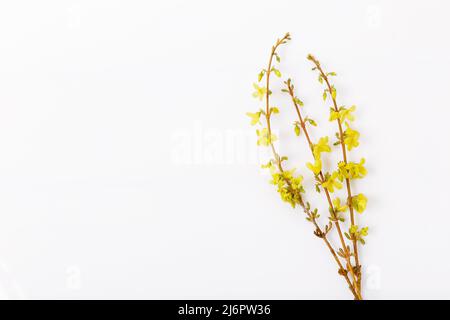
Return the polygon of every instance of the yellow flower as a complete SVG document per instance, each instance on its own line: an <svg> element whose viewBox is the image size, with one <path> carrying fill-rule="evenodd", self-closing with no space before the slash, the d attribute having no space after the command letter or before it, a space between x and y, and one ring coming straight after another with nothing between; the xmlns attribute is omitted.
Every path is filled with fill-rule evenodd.
<svg viewBox="0 0 450 320"><path fill-rule="evenodd" d="M337 189L341 189L342 188L342 184L341 183L337 181L338 176L339 176L338 172L333 172L332 175L327 174L326 179L323 183L322 181L322 186L325 188L330 192L334 192L335 188Z"/></svg>
<svg viewBox="0 0 450 320"><path fill-rule="evenodd" d="M348 123L346 123L347 128L344 133L344 143L347 147L349 151L358 146L359 145L359 141L358 140L360 136L359 132L355 130L351 129Z"/></svg>
<svg viewBox="0 0 450 320"><path fill-rule="evenodd" d="M304 189L302 185L303 180L303 176L300 175L296 177L291 179L291 186L294 191L297 191L304 192Z"/></svg>
<svg viewBox="0 0 450 320"><path fill-rule="evenodd" d="M274 185L279 185L277 186L282 187L284 185L284 181L281 173L277 173L273 172L272 175L272 180L269 182Z"/></svg>
<svg viewBox="0 0 450 320"><path fill-rule="evenodd" d="M288 180L292 179L296 169L295 168L290 170L284 170L282 173L282 177L283 175L284 179Z"/></svg>
<svg viewBox="0 0 450 320"><path fill-rule="evenodd" d="M329 121L333 121L338 119L340 118L339 115L339 111L336 111L332 108L330 108L330 114Z"/></svg>
<svg viewBox="0 0 450 320"><path fill-rule="evenodd" d="M316 159L320 159L320 154L323 152L331 152L331 149L329 145L328 144L328 140L329 140L328 136L326 136L321 138L320 138L318 143L313 146L313 150L314 158Z"/></svg>
<svg viewBox="0 0 450 320"><path fill-rule="evenodd" d="M250 117L251 119L251 125L256 125L254 124L260 123L260 121L261 111L254 113L247 112L246 115Z"/></svg>
<svg viewBox="0 0 450 320"><path fill-rule="evenodd" d="M269 136L269 131L267 128L263 128L260 132L260 130L256 130L257 136L258 136L257 145L260 146L260 145L264 146L268 146L273 142L277 140L277 138L274 134L270 134Z"/></svg>
<svg viewBox="0 0 450 320"><path fill-rule="evenodd" d="M309 162L306 164L307 168L311 170L315 175L319 174L321 172L322 166L321 158L320 156L322 152L330 152L331 150L330 146L328 144L328 140L329 138L327 136L325 137L320 138L318 143L313 145L313 153L315 161L314 164L313 164Z"/></svg>
<svg viewBox="0 0 450 320"><path fill-rule="evenodd" d="M349 229L349 233L345 233L345 236L351 240L356 240L360 242L364 245L365 243L364 236L365 238L368 234L369 227L364 227L360 229L359 228L357 225L352 225Z"/></svg>
<svg viewBox="0 0 450 320"><path fill-rule="evenodd" d="M343 203L344 204L341 204L341 200L339 198L335 198L337 199L334 199L332 203L333 203L334 209L337 213L342 212L343 212L347 211L348 207L348 206Z"/></svg>
<svg viewBox="0 0 450 320"><path fill-rule="evenodd" d="M253 97L258 98L260 101L265 97L267 90L265 87L260 87L256 84L254 82L253 86L255 90L254 94L253 92Z"/></svg>
<svg viewBox="0 0 450 320"><path fill-rule="evenodd" d="M296 205L302 202L301 201L300 193L296 192L292 192L292 190L288 187L281 187L283 188L279 188L278 191L280 194L282 200L291 204L292 208L295 208Z"/></svg>
<svg viewBox="0 0 450 320"><path fill-rule="evenodd" d="M353 105L353 106L348 109L344 107L340 107L338 111L336 111L332 108L331 108L329 121L331 121L339 119L342 124L345 120L354 121L354 115L351 113L354 112L356 110L356 106Z"/></svg>
<svg viewBox="0 0 450 320"><path fill-rule="evenodd" d="M271 183L277 186L277 188L282 200L291 204L292 207L295 207L296 205L301 203L301 193L305 191L302 185L303 177L301 176L294 177L295 169L290 170L276 173L272 173L272 179Z"/></svg>
<svg viewBox="0 0 450 320"><path fill-rule="evenodd" d="M348 167L349 175L351 179L358 179L362 178L367 174L367 170L364 166L365 160L363 157L360 161L360 163L356 163L352 162L348 163Z"/></svg>
<svg viewBox="0 0 450 320"><path fill-rule="evenodd" d="M365 160L363 157L360 162L361 163L350 162L346 164L345 162L339 162L338 167L340 168L338 169L339 175L339 179L341 182L344 178L347 179L358 179L362 178L367 174L367 170L364 166Z"/></svg>
<svg viewBox="0 0 450 320"><path fill-rule="evenodd" d="M314 164L314 165L308 162L306 165L308 169L309 169L316 175L320 173L322 168L322 163L320 159L321 158L316 158Z"/></svg>
<svg viewBox="0 0 450 320"><path fill-rule="evenodd" d="M349 176L347 168L348 163L347 165L344 161L342 161L338 163L338 171L339 175L338 177L340 181L342 181L349 178Z"/></svg>
<svg viewBox="0 0 450 320"><path fill-rule="evenodd" d="M362 213L366 208L367 204L367 198L362 194L358 194L357 196L353 196L351 200L352 204L352 206L358 213Z"/></svg>

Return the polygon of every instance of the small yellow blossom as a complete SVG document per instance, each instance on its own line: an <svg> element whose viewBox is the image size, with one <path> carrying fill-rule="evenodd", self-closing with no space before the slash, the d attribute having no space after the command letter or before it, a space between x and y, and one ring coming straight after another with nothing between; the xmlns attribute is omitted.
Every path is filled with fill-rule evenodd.
<svg viewBox="0 0 450 320"><path fill-rule="evenodd" d="M367 174L367 170L364 166L365 160L366 159L362 158L359 163L357 163L351 162L347 164L348 168L349 176L351 179L358 179L362 178Z"/></svg>
<svg viewBox="0 0 450 320"><path fill-rule="evenodd" d="M294 177L295 168L287 171L272 173L272 179L271 183L278 187L278 191L282 200L291 204L292 208L296 205L301 203L301 193L305 191L302 185L303 177L301 176Z"/></svg>
<svg viewBox="0 0 450 320"><path fill-rule="evenodd" d="M358 146L359 145L359 141L358 140L360 136L359 132L350 128L349 124L346 122L347 129L345 130L344 135L344 143L347 147L349 151Z"/></svg>
<svg viewBox="0 0 450 320"><path fill-rule="evenodd" d="M277 138L274 134L270 134L269 136L269 130L266 128L261 129L263 130L256 130L257 136L258 136L257 145L260 146L268 146L273 142L277 140Z"/></svg>
<svg viewBox="0 0 450 320"><path fill-rule="evenodd" d="M322 168L322 163L320 159L321 158L316 158L314 164L314 165L308 162L306 165L308 169L309 169L316 175L320 173Z"/></svg>
<svg viewBox="0 0 450 320"><path fill-rule="evenodd" d="M358 230L358 226L356 225L352 225L349 229L349 233L351 234L355 234Z"/></svg>
<svg viewBox="0 0 450 320"><path fill-rule="evenodd" d="M343 161L342 161L338 163L338 169L339 175L338 177L340 181L342 181L349 178L349 176L347 168L347 164Z"/></svg>
<svg viewBox="0 0 450 320"><path fill-rule="evenodd" d="M348 162L347 165L344 161L338 163L339 180L343 182L343 179L360 179L364 177L367 173L367 169L364 166L365 160L366 159L362 158L359 163L352 162Z"/></svg>
<svg viewBox="0 0 450 320"><path fill-rule="evenodd" d="M353 106L348 109L344 107L339 108L339 109L340 110L336 111L332 108L331 108L329 121L331 121L339 119L341 123L342 123L347 120L352 121L355 119L353 114L351 113L354 112L356 110L356 106L353 105Z"/></svg>
<svg viewBox="0 0 450 320"><path fill-rule="evenodd" d="M352 206L358 213L362 213L366 208L367 204L367 198L362 194L358 194L357 196L353 196L351 200L352 204Z"/></svg>
<svg viewBox="0 0 450 320"><path fill-rule="evenodd" d="M273 172L272 175L272 180L269 182L274 185L279 185L277 186L281 187L283 186L285 182L284 182L282 174L278 172Z"/></svg>
<svg viewBox="0 0 450 320"><path fill-rule="evenodd" d="M360 229L359 228L357 225L352 225L349 229L349 233L345 233L346 237L352 240L356 240L362 243L363 244L365 244L364 236L365 238L368 234L369 227L364 227Z"/></svg>
<svg viewBox="0 0 450 320"><path fill-rule="evenodd" d="M251 118L251 125L254 125L258 123L260 124L260 121L261 111L254 113L248 112L245 114Z"/></svg>
<svg viewBox="0 0 450 320"><path fill-rule="evenodd" d="M265 97L267 90L265 87L260 87L255 83L254 82L253 86L255 90L254 94L253 92L253 97L258 98L260 101Z"/></svg>
<svg viewBox="0 0 450 320"><path fill-rule="evenodd" d="M320 154L323 152L331 152L331 149L328 143L329 139L328 136L326 136L321 138L320 138L318 143L313 146L313 150L314 158L316 159L320 159Z"/></svg>
<svg viewBox="0 0 450 320"><path fill-rule="evenodd" d="M337 180L339 175L338 172L333 172L330 176L328 173L326 179L323 183L322 181L322 186L328 190L329 192L333 192L335 191L335 187L336 189L340 189L342 188L342 184L338 181Z"/></svg>
<svg viewBox="0 0 450 320"><path fill-rule="evenodd" d="M294 191L298 191L303 192L304 190L302 184L303 180L303 176L299 175L300 176L294 177L291 180L291 186Z"/></svg>
<svg viewBox="0 0 450 320"><path fill-rule="evenodd" d="M332 108L330 108L330 114L329 121L333 121L341 118L340 117L339 111L336 111Z"/></svg>
<svg viewBox="0 0 450 320"><path fill-rule="evenodd" d="M334 199L332 203L333 203L334 209L337 213L342 212L343 212L347 211L348 207L345 203L341 203L341 202L340 198L335 198L337 199Z"/></svg>

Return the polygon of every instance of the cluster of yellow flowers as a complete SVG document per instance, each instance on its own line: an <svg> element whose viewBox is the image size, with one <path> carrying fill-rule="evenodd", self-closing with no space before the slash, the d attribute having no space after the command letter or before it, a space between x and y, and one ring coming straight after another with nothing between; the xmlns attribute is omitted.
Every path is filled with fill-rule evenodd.
<svg viewBox="0 0 450 320"><path fill-rule="evenodd" d="M359 139L360 135L358 131L355 130L350 127L349 121L351 122L355 120L353 113L356 109L354 105L348 109L343 106L336 110L332 106L330 109L330 114L329 121L333 121L338 120L341 124L345 123L346 129L344 132L344 143L349 151L358 146L359 144ZM335 88L333 92L336 92Z"/></svg>
<svg viewBox="0 0 450 320"><path fill-rule="evenodd" d="M333 121L339 119L341 123L344 123L346 120L353 121L356 119L352 113L356 110L356 106L353 105L350 109L348 109L343 106L341 106L336 112L334 108L330 108L330 114L329 121Z"/></svg>
<svg viewBox="0 0 450 320"><path fill-rule="evenodd" d="M271 183L277 186L277 190L279 193L283 201L290 203L293 208L297 205L301 204L301 193L305 192L302 183L304 178L300 175L294 176L295 169L281 172L276 172L272 173L272 179Z"/></svg>
<svg viewBox="0 0 450 320"><path fill-rule="evenodd" d="M345 163L347 162L342 161L338 163L338 167L339 177L340 181L343 181L345 179L360 179L364 177L367 173L367 171L365 167L364 166L365 160L366 159L362 158L359 163L351 162Z"/></svg>

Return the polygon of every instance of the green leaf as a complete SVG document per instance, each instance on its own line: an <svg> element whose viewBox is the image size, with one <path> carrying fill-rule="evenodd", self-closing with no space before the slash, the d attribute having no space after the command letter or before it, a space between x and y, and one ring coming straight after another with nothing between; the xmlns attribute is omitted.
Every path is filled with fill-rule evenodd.
<svg viewBox="0 0 450 320"><path fill-rule="evenodd" d="M338 75L334 72L329 72L328 71L327 76L336 76Z"/></svg>
<svg viewBox="0 0 450 320"><path fill-rule="evenodd" d="M281 60L278 54L276 53L275 52L276 61L279 63Z"/></svg>
<svg viewBox="0 0 450 320"><path fill-rule="evenodd" d="M267 164L263 164L262 163L261 168L265 169L270 168L273 166L272 160L270 160Z"/></svg>
<svg viewBox="0 0 450 320"><path fill-rule="evenodd" d="M299 126L297 125L299 124L296 124L294 130L295 128L295 132L296 136L299 136L301 131Z"/></svg>
<svg viewBox="0 0 450 320"><path fill-rule="evenodd" d="M367 236L368 234L368 229L370 228L366 227L363 227L365 228L362 228L360 232L362 236Z"/></svg>
<svg viewBox="0 0 450 320"><path fill-rule="evenodd" d="M297 105L302 106L304 105L303 101L301 101L297 96L296 98L295 96L294 101Z"/></svg>
<svg viewBox="0 0 450 320"><path fill-rule="evenodd" d="M327 97L327 92L328 91L324 90L323 95L323 100L325 101Z"/></svg>
<svg viewBox="0 0 450 320"><path fill-rule="evenodd" d="M317 126L317 124L313 119L307 118L306 121L308 122L313 126Z"/></svg>
<svg viewBox="0 0 450 320"><path fill-rule="evenodd" d="M323 83L323 79L322 75L320 75L318 76L318 80L322 85Z"/></svg>
<svg viewBox="0 0 450 320"><path fill-rule="evenodd" d="M282 76L280 71L278 69L274 68L272 70L275 74L276 76L280 78Z"/></svg>
<svg viewBox="0 0 450 320"><path fill-rule="evenodd" d="M260 82L264 76L265 74L265 70L263 70L259 73L258 78L258 82Z"/></svg>

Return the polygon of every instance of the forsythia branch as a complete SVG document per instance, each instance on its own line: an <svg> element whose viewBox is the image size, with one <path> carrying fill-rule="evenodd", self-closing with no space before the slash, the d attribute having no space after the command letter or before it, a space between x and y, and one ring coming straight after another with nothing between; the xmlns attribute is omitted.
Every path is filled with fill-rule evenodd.
<svg viewBox="0 0 450 320"><path fill-rule="evenodd" d="M265 80L265 86L255 83L253 96L261 101L265 99L265 107L254 113L246 113L251 119L251 124L259 126L256 132L258 137L257 144L271 148L273 158L262 167L270 170L272 177L271 183L276 186L282 200L289 203L294 209L298 205L306 215L306 219L314 225L314 235L323 240L338 266L338 274L344 277L354 298L358 300L362 299L361 289L362 275L358 252L358 243L364 244L369 228L360 228L356 225L354 211L361 213L366 209L367 199L363 194L353 196L351 190L351 181L363 178L367 172L364 157L358 163L348 161L347 152L359 146L359 133L349 125L354 119L355 105L348 108L337 104L337 91L328 78L336 76L335 72L324 72L318 60L310 54L307 58L315 64L313 69L319 72L318 81L325 86L322 97L324 101L330 98L333 104L330 110L329 121L336 121L338 125L337 140L334 145L340 145L344 159L338 163L334 171L325 171L323 167L322 154L333 152L328 136L322 137L314 144L309 131L309 126L317 126L316 121L302 114L303 102L296 96L292 80L288 79L283 83L287 86L281 90L290 95L298 120L294 122L294 131L297 136L304 135L313 158L313 163L308 162L306 166L314 175L316 192L324 192L329 214L329 221L324 228L320 228L318 220L320 216L318 209L312 209L310 203L305 201L305 187L303 183L303 176L296 174L294 169L286 169L287 156L279 156L274 143L278 138L273 134L272 129L271 117L281 111L269 103L272 95L270 88L272 74L281 79L282 75L276 63L280 63L281 59L277 51L280 46L287 43L291 38L288 32L272 46L267 67L258 73L258 82ZM341 246L337 252L328 239L328 234L335 229ZM344 181L347 193L346 201L342 201L339 197L332 198L332 194L343 188ZM350 224L346 233L342 229L346 221L345 215L349 210ZM353 246L353 250L347 245L345 237ZM261 117L265 118L264 125L261 121ZM346 126L345 131L342 124ZM351 260L353 256L354 265Z"/></svg>

